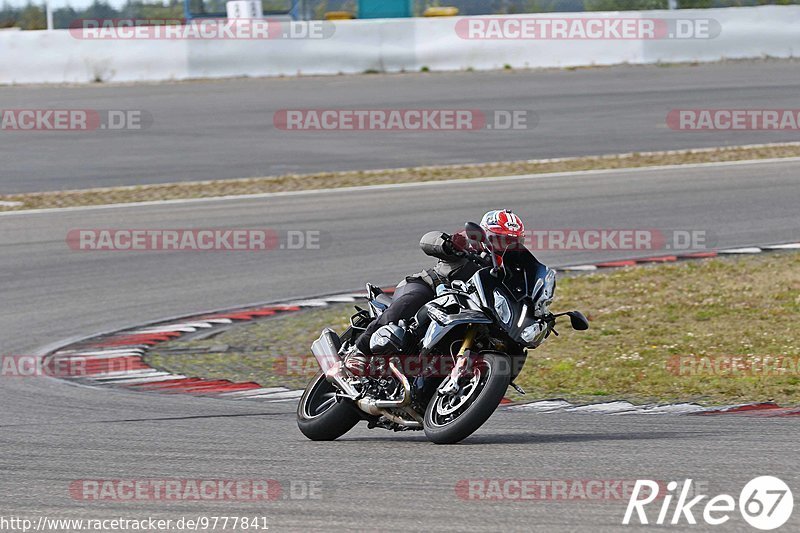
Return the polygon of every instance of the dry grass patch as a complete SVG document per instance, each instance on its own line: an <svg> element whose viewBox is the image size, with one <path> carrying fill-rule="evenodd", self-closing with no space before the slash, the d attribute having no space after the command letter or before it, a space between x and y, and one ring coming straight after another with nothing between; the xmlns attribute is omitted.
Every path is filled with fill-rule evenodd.
<svg viewBox="0 0 800 533"><path fill-rule="evenodd" d="M478 164L433 166L367 171L353 171L279 176L106 188L0 195L0 211L116 204L152 201L208 198L232 195L245 195L342 187L480 178L491 176L506 176L588 170L633 168L663 165L794 157L800 156L800 143L779 143L775 144L594 156ZM4 206L2 202L21 203L17 206Z"/></svg>

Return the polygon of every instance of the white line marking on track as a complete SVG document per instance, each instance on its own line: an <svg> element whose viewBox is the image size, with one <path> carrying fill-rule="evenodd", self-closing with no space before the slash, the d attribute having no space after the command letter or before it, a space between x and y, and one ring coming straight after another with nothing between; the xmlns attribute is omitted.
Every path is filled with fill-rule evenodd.
<svg viewBox="0 0 800 533"><path fill-rule="evenodd" d="M688 414L720 409L716 407L706 407L693 403L635 405L626 401L619 401L576 406L564 400L545 400L524 404L510 406L509 409L514 410L531 411L538 413L569 412L583 414L603 414L619 416L640 414L653 415L672 415Z"/></svg>
<svg viewBox="0 0 800 533"><path fill-rule="evenodd" d="M88 354L80 354L82 353L67 355L58 355L57 358L62 359L77 359L98 360L115 359L125 357L140 357L143 355L141 353L133 352L127 353L105 354L90 355Z"/></svg>
<svg viewBox="0 0 800 533"><path fill-rule="evenodd" d="M159 379L172 379L174 375L167 372L153 372L155 373L144 375L139 375L131 377L122 376L112 377L98 378L98 381L101 381L105 384L120 384L138 380Z"/></svg>
<svg viewBox="0 0 800 533"><path fill-rule="evenodd" d="M129 375L127 376L133 377L137 376L142 377L158 372L157 370L148 368L148 369L127 370L123 371L116 371L94 374L86 376L80 376L82 377L94 380L99 380Z"/></svg>
<svg viewBox="0 0 800 533"><path fill-rule="evenodd" d="M776 245L762 246L762 248L770 250L783 250L800 249L800 243L788 243L786 244L780 244Z"/></svg>
<svg viewBox="0 0 800 533"><path fill-rule="evenodd" d="M116 385L120 384L123 385L146 383L153 383L172 380L175 379L184 379L188 376L165 373L161 376L153 375L145 377L125 378L120 378L117 380L109 383Z"/></svg>
<svg viewBox="0 0 800 533"><path fill-rule="evenodd" d="M354 302L358 300L357 296L351 295L339 295L337 296L333 296L325 298L327 302L344 303Z"/></svg>
<svg viewBox="0 0 800 533"><path fill-rule="evenodd" d="M509 409L518 410L530 410L540 412L547 412L559 410L574 406L571 403L564 400L545 400L512 406Z"/></svg>
<svg viewBox="0 0 800 533"><path fill-rule="evenodd" d="M594 271L599 269L596 265L578 265L576 266L570 266L558 268L557 270L566 271Z"/></svg>
<svg viewBox="0 0 800 533"><path fill-rule="evenodd" d="M299 390L292 391L280 392L262 395L247 396L247 397L241 399L293 399L298 398L303 395L303 391Z"/></svg>
<svg viewBox="0 0 800 533"><path fill-rule="evenodd" d="M122 334L155 334L175 331L194 332L198 329L205 329L213 327L210 319L209 321L185 323L180 323L146 327L135 330L124 332Z"/></svg>
<svg viewBox="0 0 800 533"><path fill-rule="evenodd" d="M187 333L196 332L197 328L185 326L181 327L176 327L161 327L145 328L133 331L132 334L155 334L159 333L180 332Z"/></svg>
<svg viewBox="0 0 800 533"><path fill-rule="evenodd" d="M115 344L115 346L120 349L131 350L143 350L145 351L149 349L149 346L145 344ZM107 339L99 342L109 342L113 341L115 342L120 339L111 339ZM95 346L95 348L102 349L102 346ZM121 333L118 335L129 335L126 333Z"/></svg>
<svg viewBox="0 0 800 533"><path fill-rule="evenodd" d="M482 184L505 181L533 180L555 178L612 174L622 174L641 173L668 170L775 164L800 162L800 157L789 157L787 158L777 158L711 162L624 168L618 169L603 169L549 173L490 177L374 185L266 193L222 196L203 198L193 198L99 205L36 209L0 212L0 216L18 216L76 211L128 208L171 206L183 204L190 204L270 198L275 197L339 193L345 194L360 191L382 190L464 184Z"/></svg>
<svg viewBox="0 0 800 533"><path fill-rule="evenodd" d="M291 302L285 305L289 306L308 307L320 307L327 306L328 302L323 299L312 299L308 300L304 300Z"/></svg>
<svg viewBox="0 0 800 533"><path fill-rule="evenodd" d="M744 248L740 248L726 249L720 250L716 253L721 254L757 254L763 251L760 247L745 247Z"/></svg>
<svg viewBox="0 0 800 533"><path fill-rule="evenodd" d="M115 354L124 355L144 355L145 350L141 349L117 348L116 349L94 350L88 350L90 351L76 349L74 350L67 350L54 352L54 356L86 355L111 355Z"/></svg>
<svg viewBox="0 0 800 533"><path fill-rule="evenodd" d="M564 409L569 412L588 413L616 413L636 410L636 406L626 401L617 401L613 402L577 406Z"/></svg>
<svg viewBox="0 0 800 533"><path fill-rule="evenodd" d="M612 413L609 413L616 416L635 414L662 415L665 414L684 414L707 411L710 409L699 405L691 403L682 403L680 404L650 405L638 406L635 410Z"/></svg>
<svg viewBox="0 0 800 533"><path fill-rule="evenodd" d="M253 389L247 390L222 393L218 396L229 398L243 398L255 395L262 395L274 393L284 392L288 392L289 389L282 387L274 387L270 388L269 387L265 388Z"/></svg>

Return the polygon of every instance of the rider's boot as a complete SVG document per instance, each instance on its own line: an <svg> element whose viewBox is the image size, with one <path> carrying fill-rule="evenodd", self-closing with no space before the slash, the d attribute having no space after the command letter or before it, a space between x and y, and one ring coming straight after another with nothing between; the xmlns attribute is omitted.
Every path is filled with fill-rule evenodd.
<svg viewBox="0 0 800 533"><path fill-rule="evenodd" d="M353 346L344 354L343 363L346 369L352 373L355 377L362 377L367 374L368 357L354 346Z"/></svg>

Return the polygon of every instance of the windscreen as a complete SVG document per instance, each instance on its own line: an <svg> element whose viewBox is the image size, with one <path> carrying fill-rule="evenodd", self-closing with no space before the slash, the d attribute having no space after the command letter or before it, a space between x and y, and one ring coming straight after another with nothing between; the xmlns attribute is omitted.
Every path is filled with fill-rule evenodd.
<svg viewBox="0 0 800 533"><path fill-rule="evenodd" d="M540 291L547 271L546 266L540 263L530 251L524 248L508 250L503 254L503 267L504 275L502 283L517 301L527 296L536 297L533 293ZM542 280L537 287L537 278Z"/></svg>

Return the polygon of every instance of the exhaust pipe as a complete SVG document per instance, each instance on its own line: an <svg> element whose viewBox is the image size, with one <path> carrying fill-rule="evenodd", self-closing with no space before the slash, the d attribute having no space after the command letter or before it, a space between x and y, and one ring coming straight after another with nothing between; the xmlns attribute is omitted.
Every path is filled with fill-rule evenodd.
<svg viewBox="0 0 800 533"><path fill-rule="evenodd" d="M330 369L336 366L337 363L341 363L341 359L338 354L339 350L341 346L341 342L336 333L331 328L326 328L317 340L312 343L311 350L323 372L327 374Z"/></svg>
<svg viewBox="0 0 800 533"><path fill-rule="evenodd" d="M414 413L414 418L419 420L412 421L403 418L390 412L382 409L380 414L398 425L406 427L410 429L422 429L423 425L420 418L418 414ZM407 414L410 414L411 409L407 407Z"/></svg>
<svg viewBox="0 0 800 533"><path fill-rule="evenodd" d="M403 395L401 399L397 400L378 400L370 398L363 398L356 401L356 405L363 411L374 416L383 416L396 423L403 426L416 429L422 428L422 423L418 420L419 416L408 407L411 401L411 386L406 376L399 371L395 362L399 362L396 358L392 358L389 362L389 367L392 373L400 382L403 388ZM414 421L405 419L388 411L387 409L399 409L414 417Z"/></svg>
<svg viewBox="0 0 800 533"><path fill-rule="evenodd" d="M396 364L400 361L393 357L389 362L390 371L401 383L403 390L403 394L400 400L378 400L370 398L357 398L361 395L349 380L338 352L341 346L341 341L333 330L326 328L318 339L312 343L311 349L314 356L328 381L334 384L356 403L358 408L368 414L375 416L384 416L396 423L411 428L419 428L423 426L409 407L411 400L411 385L406 376L400 372ZM414 417L415 421L410 421L392 413L386 409L400 409Z"/></svg>
<svg viewBox="0 0 800 533"><path fill-rule="evenodd" d="M343 363L338 353L341 346L341 342L337 334L329 328L326 328L317 340L312 343L311 349L314 356L328 381L338 386L346 395L355 400L360 395L355 388L348 380L343 368Z"/></svg>

